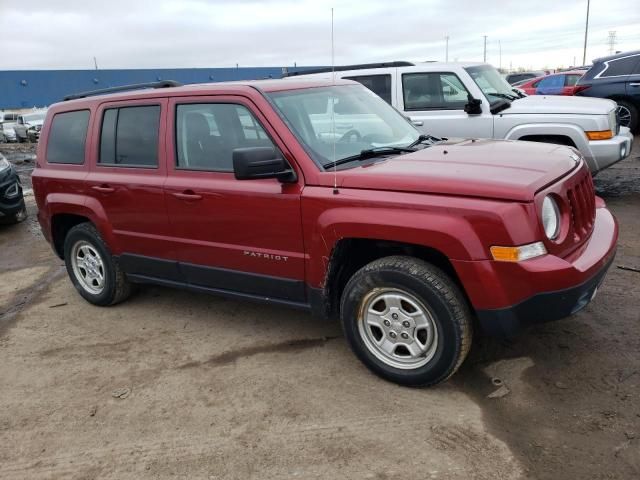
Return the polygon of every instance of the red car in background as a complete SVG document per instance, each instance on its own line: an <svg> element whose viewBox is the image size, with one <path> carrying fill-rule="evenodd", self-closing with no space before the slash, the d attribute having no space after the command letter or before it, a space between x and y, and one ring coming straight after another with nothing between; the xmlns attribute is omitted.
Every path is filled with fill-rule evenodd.
<svg viewBox="0 0 640 480"><path fill-rule="evenodd" d="M570 96L585 88L584 87L575 85L585 72L581 70L575 70L556 73L528 80L513 85L522 90L529 95L561 95Z"/></svg>

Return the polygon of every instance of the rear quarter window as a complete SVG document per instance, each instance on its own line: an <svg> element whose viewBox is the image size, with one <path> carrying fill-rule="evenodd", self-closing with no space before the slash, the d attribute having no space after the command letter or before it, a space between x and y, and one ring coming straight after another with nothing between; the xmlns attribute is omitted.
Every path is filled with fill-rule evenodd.
<svg viewBox="0 0 640 480"><path fill-rule="evenodd" d="M357 81L375 93L388 103L392 105L391 82L391 74L379 74L377 75L354 76L344 77L346 79Z"/></svg>
<svg viewBox="0 0 640 480"><path fill-rule="evenodd" d="M640 55L630 56L608 61L608 66L601 70L600 77L602 78L626 75L631 75L633 72L636 66L640 61Z"/></svg>
<svg viewBox="0 0 640 480"><path fill-rule="evenodd" d="M85 159L85 147L88 125L90 114L89 110L74 111L61 113L56 114L53 118L48 140L46 158L48 163L67 164L83 164Z"/></svg>

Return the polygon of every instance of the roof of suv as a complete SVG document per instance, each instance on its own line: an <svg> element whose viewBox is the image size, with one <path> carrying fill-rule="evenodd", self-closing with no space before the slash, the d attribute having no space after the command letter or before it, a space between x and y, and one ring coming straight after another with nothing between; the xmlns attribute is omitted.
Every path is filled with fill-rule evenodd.
<svg viewBox="0 0 640 480"><path fill-rule="evenodd" d="M634 51L629 51L618 53L614 55L607 56L598 58L593 60L593 64L600 63L606 61L617 59L640 54L640 50L636 50Z"/></svg>
<svg viewBox="0 0 640 480"><path fill-rule="evenodd" d="M353 84L357 82L338 79L333 83L325 80L303 79L305 78L286 81L279 79L243 81L224 82L197 84L191 84L182 86L162 88L149 88L112 93L92 95L59 103L58 106L69 105L76 109L78 105L106 101L118 101L148 98L199 95L227 93L238 93L256 91L268 93L273 92L324 87L334 85Z"/></svg>

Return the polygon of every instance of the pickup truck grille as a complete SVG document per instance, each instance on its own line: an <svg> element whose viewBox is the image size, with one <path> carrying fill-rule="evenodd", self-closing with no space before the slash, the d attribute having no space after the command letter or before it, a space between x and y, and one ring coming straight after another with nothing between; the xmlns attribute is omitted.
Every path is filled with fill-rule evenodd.
<svg viewBox="0 0 640 480"><path fill-rule="evenodd" d="M572 222L575 234L581 238L591 232L595 218L595 191L591 175L585 175L580 181L567 191L571 213Z"/></svg>

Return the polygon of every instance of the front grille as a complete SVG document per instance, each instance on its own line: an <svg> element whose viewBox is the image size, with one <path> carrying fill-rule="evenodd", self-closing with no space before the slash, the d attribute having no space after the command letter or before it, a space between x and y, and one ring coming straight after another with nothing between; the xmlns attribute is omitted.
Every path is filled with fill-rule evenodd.
<svg viewBox="0 0 640 480"><path fill-rule="evenodd" d="M568 190L567 194L569 201L571 212L571 218L575 233L580 239L591 232L595 218L595 194L594 187L591 175L587 174L576 184Z"/></svg>

